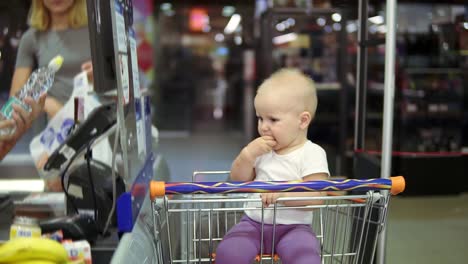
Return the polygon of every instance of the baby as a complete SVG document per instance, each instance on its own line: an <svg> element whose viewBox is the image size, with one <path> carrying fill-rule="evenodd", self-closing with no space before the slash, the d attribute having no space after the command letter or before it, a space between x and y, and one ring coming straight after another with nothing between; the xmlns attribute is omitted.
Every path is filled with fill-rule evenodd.
<svg viewBox="0 0 468 264"><path fill-rule="evenodd" d="M306 181L327 179L329 174L325 150L307 139L307 130L314 117L317 106L317 99L315 87L313 81L298 70L290 69L282 69L275 73L261 84L257 92L254 102L258 123L258 131L260 136L244 147L233 163L230 176L233 181L279 181L302 180ZM303 210L293 209L276 211L276 225L274 237L274 250L279 256L283 264L320 264L320 245L310 226L311 222L311 213ZM256 255L260 254L262 219L260 210L245 210L245 216L225 236L217 248L216 263L221 264L235 263L240 264L251 264ZM268 254L272 252L273 231L273 210L264 210L263 254ZM307 196L322 196L326 194L318 192L303 193L264 193L260 195L265 208L275 203L279 197ZM322 204L319 200L310 201L288 201L282 203L288 206L299 206L309 204ZM257 203L247 203L246 207L256 207Z"/></svg>

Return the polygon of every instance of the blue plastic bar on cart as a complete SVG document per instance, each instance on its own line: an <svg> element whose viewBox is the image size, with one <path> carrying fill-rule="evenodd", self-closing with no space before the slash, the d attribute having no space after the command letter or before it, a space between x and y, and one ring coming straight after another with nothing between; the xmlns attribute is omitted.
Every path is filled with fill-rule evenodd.
<svg viewBox="0 0 468 264"><path fill-rule="evenodd" d="M389 179L373 179L357 180L353 179L335 180L299 181L258 181L236 182L174 182L150 181L150 195L152 200L165 195L176 194L207 194L246 193L286 192L303 192L326 191L357 191L380 190L388 190L394 195L403 191L405 187L405 179L401 176L396 176Z"/></svg>

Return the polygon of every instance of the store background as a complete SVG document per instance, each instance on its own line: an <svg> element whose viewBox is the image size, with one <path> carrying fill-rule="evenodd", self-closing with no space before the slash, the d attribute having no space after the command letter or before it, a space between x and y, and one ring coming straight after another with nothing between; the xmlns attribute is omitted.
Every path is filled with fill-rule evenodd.
<svg viewBox="0 0 468 264"><path fill-rule="evenodd" d="M152 94L154 123L160 130L160 147L168 161L174 181L190 180L192 170L227 170L239 150L255 133L250 100L264 68L262 50L259 44L262 40L260 11L272 3L275 7L306 8L338 8L346 11L342 18L316 15L314 19L296 18L293 22L286 17L269 26L274 37L296 32L295 40L275 46L271 53L274 68L284 65L296 66L311 74L321 88L319 92L319 111L310 133L311 138L326 148L332 173L340 176L353 177L354 95L356 75L357 25L357 1L166 1L134 0L135 26L142 83ZM405 175L409 185L406 194L392 200L389 214L387 263L463 263L468 257L465 247L468 241L468 186L465 171L467 152L468 23L468 6L462 1L398 1L397 65L394 131L394 151L398 152L393 159L393 172ZM18 42L22 34L27 28L26 20L30 1L0 1L0 102L6 101L11 81ZM381 145L381 119L382 115L384 44L369 50L366 150L379 152ZM0 178L37 178L28 149L29 142L45 123L45 119L40 119L5 160L0 163ZM369 17L375 18L369 25L369 37L377 40L382 37L385 29L382 19L385 13L383 1L370 1ZM344 89L348 92L345 139L340 143L341 126L339 112L339 95ZM242 19L239 26L231 34L225 34L224 29L234 14L239 14ZM336 70L340 61L344 61L345 80L340 80ZM255 51L256 63L252 64L251 58L246 51ZM341 33L346 36L346 44L338 42ZM379 156L371 153L370 161Z"/></svg>

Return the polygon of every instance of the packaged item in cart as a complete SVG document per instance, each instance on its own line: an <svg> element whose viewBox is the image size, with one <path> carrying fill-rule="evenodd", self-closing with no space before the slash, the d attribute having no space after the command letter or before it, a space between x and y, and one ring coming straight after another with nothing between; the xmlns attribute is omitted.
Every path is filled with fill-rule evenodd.
<svg viewBox="0 0 468 264"><path fill-rule="evenodd" d="M57 231L50 233L42 234L42 237L48 238L54 240L58 242L62 242L64 237L63 232L62 230L57 230Z"/></svg>
<svg viewBox="0 0 468 264"><path fill-rule="evenodd" d="M62 242L62 244L65 248L68 254L69 260L74 261L82 260L85 264L92 264L91 249L90 244L85 240L80 240L74 242L70 240L66 240Z"/></svg>
<svg viewBox="0 0 468 264"><path fill-rule="evenodd" d="M20 217L15 217L14 221L10 228L10 239L13 239L19 237L40 237L41 235L41 229L38 224L38 220L34 218L19 216Z"/></svg>

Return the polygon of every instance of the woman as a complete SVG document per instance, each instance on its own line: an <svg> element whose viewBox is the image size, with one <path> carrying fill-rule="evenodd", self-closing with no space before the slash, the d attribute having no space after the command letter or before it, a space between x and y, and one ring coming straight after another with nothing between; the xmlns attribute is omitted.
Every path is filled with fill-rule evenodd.
<svg viewBox="0 0 468 264"><path fill-rule="evenodd" d="M10 94L14 95L25 83L35 68L46 66L52 58L60 54L65 58L61 68L56 74L53 86L49 89L45 100L44 109L50 120L61 109L71 96L73 88L73 79L75 75L84 70L88 72L88 76L92 78L92 73L89 36L87 24L86 4L85 0L32 0L29 21L30 27L24 34L20 42ZM47 180L46 185L49 190L60 191L60 178ZM44 157L35 165L41 169L48 157Z"/></svg>
<svg viewBox="0 0 468 264"><path fill-rule="evenodd" d="M84 69L90 71L90 50L89 35L87 24L86 4L85 0L33 0L29 19L30 29L25 32L20 42L10 93L10 95L14 95L25 83L34 69L38 67L46 66L51 59L60 53L64 58L64 62L60 70L55 76L54 84L50 89L44 105L44 110L51 119L61 108L70 97L73 89L73 77Z"/></svg>

